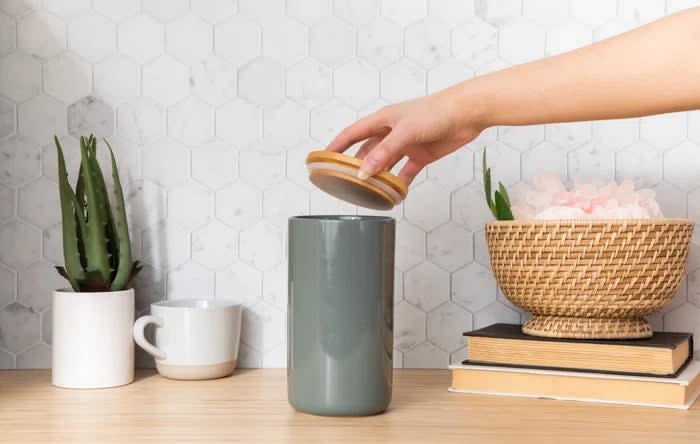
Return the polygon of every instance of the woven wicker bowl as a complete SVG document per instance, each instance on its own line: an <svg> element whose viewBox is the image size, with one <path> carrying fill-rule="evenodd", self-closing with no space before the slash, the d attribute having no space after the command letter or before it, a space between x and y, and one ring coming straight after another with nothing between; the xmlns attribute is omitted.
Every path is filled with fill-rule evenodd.
<svg viewBox="0 0 700 444"><path fill-rule="evenodd" d="M561 338L600 339L626 339L651 337L651 325L642 317L660 311L672 298L683 277L694 225L692 221L680 219L645 219L641 220L578 221L496 221L486 224L486 237L492 266L498 283L503 292L513 304L534 314L523 327L523 332L530 335Z"/></svg>

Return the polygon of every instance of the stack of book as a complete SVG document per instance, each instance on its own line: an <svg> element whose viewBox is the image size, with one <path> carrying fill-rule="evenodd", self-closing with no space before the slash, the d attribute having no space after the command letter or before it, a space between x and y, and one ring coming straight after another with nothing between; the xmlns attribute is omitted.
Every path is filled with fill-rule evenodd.
<svg viewBox="0 0 700 444"><path fill-rule="evenodd" d="M657 332L650 339L619 341L552 339L524 335L519 325L495 324L488 327L463 334L467 339L467 359L460 364L450 366L452 373L451 391L481 394L516 396L665 407L688 409L700 393L700 362L692 360L693 339L690 333Z"/></svg>

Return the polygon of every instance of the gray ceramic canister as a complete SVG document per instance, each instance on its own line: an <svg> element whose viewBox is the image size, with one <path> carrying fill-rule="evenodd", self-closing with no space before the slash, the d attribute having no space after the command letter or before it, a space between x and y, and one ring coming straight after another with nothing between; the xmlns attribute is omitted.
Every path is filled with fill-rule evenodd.
<svg viewBox="0 0 700 444"><path fill-rule="evenodd" d="M382 413L391 402L393 334L393 296L395 221L391 217L371 216L298 216L289 219L288 382L288 398L291 405L298 411L327 416L359 416Z"/></svg>

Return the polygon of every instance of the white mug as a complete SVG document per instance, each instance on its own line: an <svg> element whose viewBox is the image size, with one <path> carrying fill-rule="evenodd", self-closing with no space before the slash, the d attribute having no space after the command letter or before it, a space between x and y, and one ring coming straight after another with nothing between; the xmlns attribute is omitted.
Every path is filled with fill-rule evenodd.
<svg viewBox="0 0 700 444"><path fill-rule="evenodd" d="M220 301L185 299L158 302L151 305L151 315L142 316L134 322L133 333L136 343L155 358L156 368L162 376L173 379L196 380L218 378L230 375L236 367L241 327L241 306ZM144 335L145 327L151 323L155 324L155 344L148 343Z"/></svg>

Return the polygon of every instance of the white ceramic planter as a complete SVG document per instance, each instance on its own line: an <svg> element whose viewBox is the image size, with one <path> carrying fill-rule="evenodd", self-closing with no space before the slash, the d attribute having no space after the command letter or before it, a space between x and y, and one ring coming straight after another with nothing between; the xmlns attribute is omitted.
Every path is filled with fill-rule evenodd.
<svg viewBox="0 0 700 444"><path fill-rule="evenodd" d="M53 310L52 379L53 385L66 388L102 388L119 386L131 383L134 377L134 344L132 336L132 328L134 320L134 290L130 289L125 291L84 293L59 290L53 292Z"/></svg>

